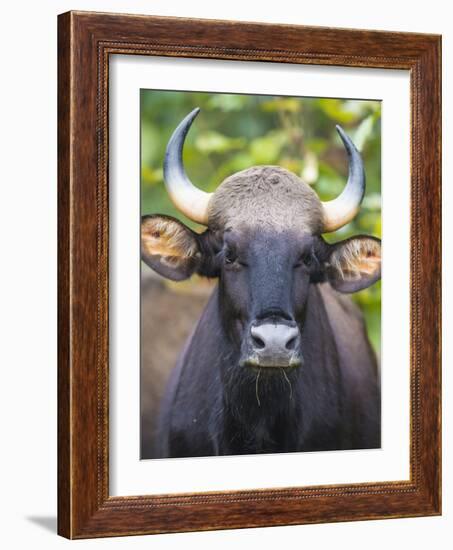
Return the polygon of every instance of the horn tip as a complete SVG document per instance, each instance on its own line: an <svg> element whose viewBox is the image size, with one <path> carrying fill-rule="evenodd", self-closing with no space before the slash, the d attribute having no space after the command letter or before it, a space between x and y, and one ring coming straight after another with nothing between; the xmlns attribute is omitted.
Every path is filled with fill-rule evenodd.
<svg viewBox="0 0 453 550"><path fill-rule="evenodd" d="M198 107L197 107L193 109L190 114L191 117L194 118L198 115L201 109Z"/></svg>
<svg viewBox="0 0 453 550"><path fill-rule="evenodd" d="M185 128L187 133L194 120L200 112L200 109L201 108L197 107L187 114L180 124L178 128L181 127Z"/></svg>
<svg viewBox="0 0 453 550"><path fill-rule="evenodd" d="M185 126L187 129L187 131L199 113L201 108L197 107L196 107L188 114L186 116L181 123L181 125Z"/></svg>
<svg viewBox="0 0 453 550"><path fill-rule="evenodd" d="M338 125L335 126L340 138L348 152L350 154L354 151L358 153L358 152L357 148L352 140L349 136L343 129L340 125L336 124Z"/></svg>
<svg viewBox="0 0 453 550"><path fill-rule="evenodd" d="M335 127L337 131L341 138L342 137L346 135L342 127L338 124L336 124Z"/></svg>

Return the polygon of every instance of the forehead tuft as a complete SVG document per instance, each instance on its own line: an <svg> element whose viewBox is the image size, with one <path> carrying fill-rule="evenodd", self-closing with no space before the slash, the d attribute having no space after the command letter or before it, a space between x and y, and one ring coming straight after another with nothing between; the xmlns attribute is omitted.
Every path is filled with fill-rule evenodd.
<svg viewBox="0 0 453 550"><path fill-rule="evenodd" d="M298 177L285 169L275 166L260 166L244 170L233 175L223 181L214 194L210 202L209 211L209 227L216 229L222 229L244 225L269 228L278 230L293 229L307 231L313 234L321 233L322 226L322 205L316 193Z"/></svg>

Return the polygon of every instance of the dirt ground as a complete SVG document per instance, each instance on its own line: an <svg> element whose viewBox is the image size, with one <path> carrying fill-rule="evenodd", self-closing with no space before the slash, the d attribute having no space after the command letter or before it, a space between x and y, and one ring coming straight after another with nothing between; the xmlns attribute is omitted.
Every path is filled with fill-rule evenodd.
<svg viewBox="0 0 453 550"><path fill-rule="evenodd" d="M200 316L212 290L211 286L201 288L185 287L181 284L169 286L163 280L150 276L142 278L141 297L141 392L141 458L153 458L153 445L159 402L163 394L170 371L175 365L178 355L193 327Z"/></svg>

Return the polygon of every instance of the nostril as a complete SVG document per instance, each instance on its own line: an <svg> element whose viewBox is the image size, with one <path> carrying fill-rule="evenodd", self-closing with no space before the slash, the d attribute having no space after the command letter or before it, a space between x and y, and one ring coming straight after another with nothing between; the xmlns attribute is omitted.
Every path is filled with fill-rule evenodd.
<svg viewBox="0 0 453 550"><path fill-rule="evenodd" d="M295 349L297 337L295 336L289 340L288 341L285 346L286 349L289 350L293 350Z"/></svg>
<svg viewBox="0 0 453 550"><path fill-rule="evenodd" d="M252 342L253 344L256 349L264 349L265 347L265 343L262 339L255 335L253 335L251 336Z"/></svg>

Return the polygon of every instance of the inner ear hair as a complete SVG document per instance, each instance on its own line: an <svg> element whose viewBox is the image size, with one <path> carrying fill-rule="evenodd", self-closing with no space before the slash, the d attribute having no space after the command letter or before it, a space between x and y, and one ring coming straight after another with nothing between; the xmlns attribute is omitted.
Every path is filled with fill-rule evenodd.
<svg viewBox="0 0 453 550"><path fill-rule="evenodd" d="M381 248L380 241L372 237L355 237L335 245L329 259L329 263L332 269L336 271L338 276L345 280L348 279L358 279L363 276L371 276L380 268L381 256Z"/></svg>
<svg viewBox="0 0 453 550"><path fill-rule="evenodd" d="M142 247L144 254L151 256L160 256L165 263L174 264L178 259L195 257L198 252L196 234L177 220L169 216L161 216L146 216L142 217L141 232Z"/></svg>

